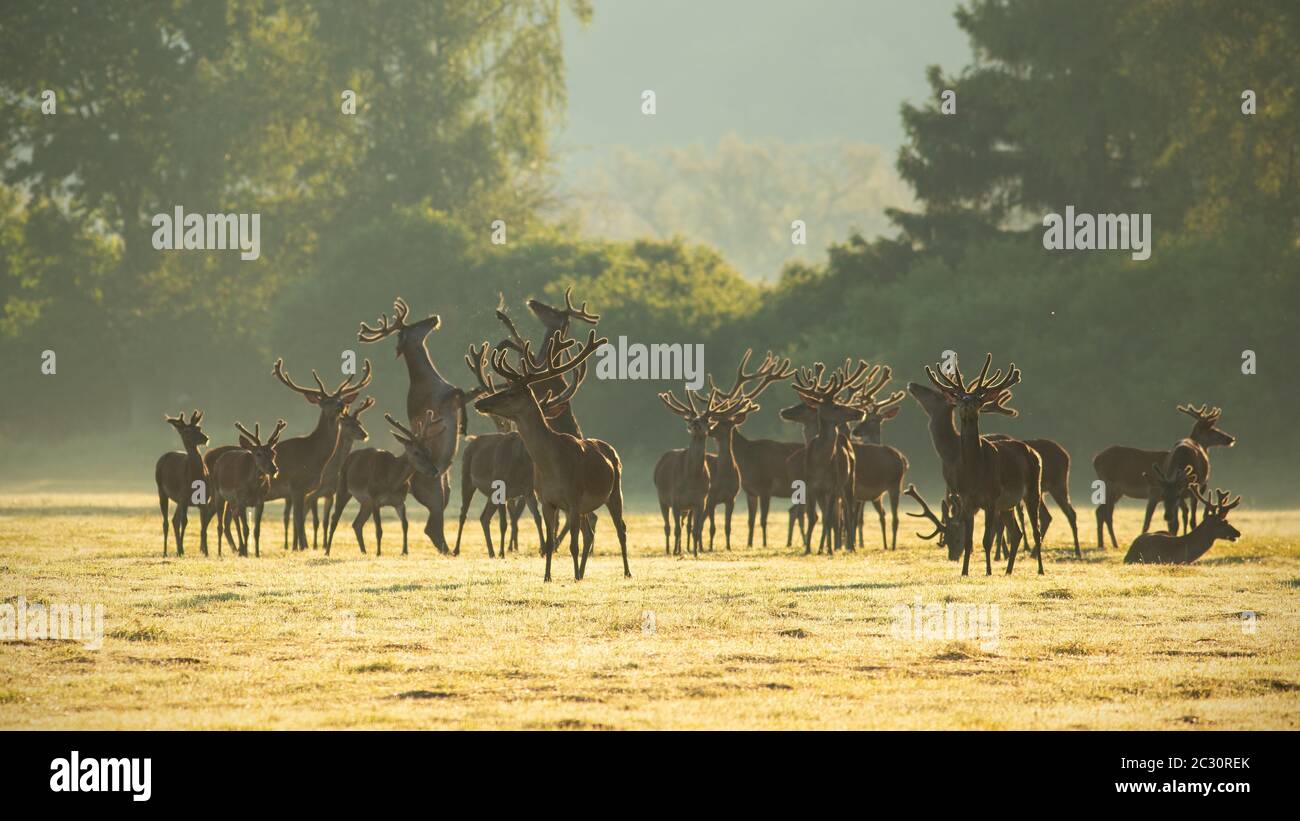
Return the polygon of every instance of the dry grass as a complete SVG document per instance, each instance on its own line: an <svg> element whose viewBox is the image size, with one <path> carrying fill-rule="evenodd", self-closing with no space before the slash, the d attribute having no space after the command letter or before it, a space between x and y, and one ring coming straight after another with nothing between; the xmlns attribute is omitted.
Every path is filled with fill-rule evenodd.
<svg viewBox="0 0 1300 821"><path fill-rule="evenodd" d="M573 583L567 555L557 562L557 582L544 586L531 535L524 554L489 562L477 537L456 560L436 555L415 525L412 556L400 557L400 530L389 516L384 557L360 556L342 527L334 557L283 554L276 506L262 560L202 558L195 544L183 560L160 557L159 517L149 496L0 496L0 600L103 603L107 636L100 650L54 641L0 642L0 728L445 728L1295 728L1300 726L1300 622L1295 604L1300 581L1300 512L1233 514L1246 539L1222 544L1191 568L1125 567L1116 552L1088 550L1075 561L1054 529L1045 577L1036 577L1028 560L1013 576L959 578L956 567L914 538L907 518L899 551L884 554L875 539L855 555L806 558L778 548L718 552L700 560L664 558L658 516L632 518L632 580L623 579L606 529L583 583ZM999 605L998 642L895 639L893 607L919 602ZM1132 538L1138 514L1127 509L1116 529ZM1243 628L1242 611L1259 613L1255 632Z"/></svg>

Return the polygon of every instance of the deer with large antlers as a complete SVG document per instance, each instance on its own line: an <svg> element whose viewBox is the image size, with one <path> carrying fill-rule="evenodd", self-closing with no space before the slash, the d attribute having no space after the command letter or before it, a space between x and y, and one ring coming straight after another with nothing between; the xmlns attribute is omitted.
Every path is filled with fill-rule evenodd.
<svg viewBox="0 0 1300 821"><path fill-rule="evenodd" d="M936 516L914 485L910 483L904 494L915 500L921 507L921 513L907 512L909 516L928 519L935 529L929 534L917 533L918 537L924 540L932 540L937 538L937 545L945 548L952 544L961 544L964 538L962 534L959 511L959 501L956 495L949 490L941 502L942 517ZM950 553L950 560L957 559Z"/></svg>
<svg viewBox="0 0 1300 821"><path fill-rule="evenodd" d="M718 504L724 505L724 534L726 549L730 550L731 521L736 497L744 484L742 464L753 451L753 443L739 435L738 429L750 415L760 409L755 399L774 383L791 377L795 373L788 358L781 360L768 351L763 361L753 373L746 373L745 368L752 355L752 349L747 349L740 362L732 385L726 392L720 389L709 374L710 393L707 399L695 394L706 407L705 415L711 422L709 435L717 443L718 453L710 462L711 478L706 506L709 518L709 550L713 549L715 529L714 514ZM752 540L752 506L750 536Z"/></svg>
<svg viewBox="0 0 1300 821"><path fill-rule="evenodd" d="M688 447L671 450L663 454L655 465L653 477L663 520L665 543L665 554L681 554L681 535L683 520L688 524L688 548L697 558L701 545L705 506L708 499L712 474L706 459L706 442L714 423L706 412L698 408L691 392L686 392L687 403L683 403L672 391L657 394L669 411L684 419L690 437ZM672 544L670 548L670 530L672 534Z"/></svg>
<svg viewBox="0 0 1300 821"><path fill-rule="evenodd" d="M529 343L525 342L518 368L510 364L505 348L491 352L491 368L506 381L498 390L488 377L492 392L474 402L478 412L506 417L514 423L534 464L534 487L542 506L546 537L546 580L550 580L550 564L556 547L558 513L565 510L569 524L570 549L574 563L575 579L582 579L595 532L585 517L602 505L608 508L620 543L625 575L631 577L627 556L627 537L621 486L621 462L614 448L604 441L554 431L544 414L541 405L553 403L546 394L539 402L532 389L578 368L608 340L598 339L593 329L584 345L566 361L562 359L575 340L561 340L558 332L548 339L540 363L533 360ZM579 387L586 371L575 374L573 381L559 391L566 402ZM585 543L580 560L578 545L578 531L583 533Z"/></svg>
<svg viewBox="0 0 1300 821"><path fill-rule="evenodd" d="M910 382L908 389L931 417L931 432L943 464L945 482L958 495L963 548L949 544L949 556L963 555L962 576L968 575L973 543L973 521L976 510L984 511L984 546L987 576L992 574L991 550L999 519L1011 534L1007 573L1012 573L1022 532L1015 520L1015 508L1024 501L1034 538L1039 574L1043 573L1038 514L1041 503L1041 459L1033 449L1018 440L992 442L979 436L979 416L983 413L997 413L1014 417L1019 412L1005 405L1013 397L1010 388L1020 382L1021 371L1012 364L1005 375L1000 369L989 375L992 358L990 353L977 377L968 383L954 362L952 377L944 372L942 366L924 369L947 412L928 406L922 386ZM959 430L952 430L952 412L958 417ZM936 415L944 420L936 425Z"/></svg>
<svg viewBox="0 0 1300 821"><path fill-rule="evenodd" d="M362 381L353 385L353 376L346 377L332 393L327 389L316 372L312 372L317 388L306 388L295 384L285 371L282 360L277 359L272 374L285 386L303 396L305 400L319 409L318 423L309 434L283 440L277 447L278 475L271 485L267 498L285 498L293 519L294 550L306 549L305 520L306 498L321 487L323 472L336 448L340 433L340 420L346 409L369 383L372 376L369 359L364 361ZM255 516L255 528L260 527L260 517Z"/></svg>
<svg viewBox="0 0 1300 821"><path fill-rule="evenodd" d="M855 455L855 471L854 494L856 508L852 513L852 526L857 529L859 543L864 541L862 535L865 503L870 500L877 513L881 529L883 547L897 549L898 506L902 492L902 482L910 463L900 451L882 444L882 426L884 422L895 417L899 411L898 403L906 396L903 391L895 391L882 400L877 400L876 394L892 377L892 369L884 367L879 377L866 384L849 402L864 412L864 419L849 432ZM882 499L885 494L889 495L892 525L892 539L886 535L886 521Z"/></svg>
<svg viewBox="0 0 1300 821"><path fill-rule="evenodd" d="M1205 516L1189 533L1180 536L1170 533L1150 533L1139 535L1134 541L1124 559L1124 563L1187 564L1193 562L1210 550L1217 539L1237 540L1242 534L1227 521L1228 513L1240 504L1240 496L1233 498L1224 490L1217 490L1215 500L1202 495L1198 486L1194 482L1190 488L1192 493L1205 507Z"/></svg>
<svg viewBox="0 0 1300 821"><path fill-rule="evenodd" d="M175 418L164 415L165 421L174 428L181 438L184 451L164 453L156 462L155 479L163 522L162 527L164 539L163 557L167 556L169 500L177 505L171 521L175 536L177 557L184 555L183 539L188 520L188 507L194 505L203 509L210 494L208 471L199 450L210 441L201 428L202 411L194 410L189 420L185 419L183 411ZM202 554L207 555L205 538L201 544ZM199 501L195 501L195 493L199 494Z"/></svg>
<svg viewBox="0 0 1300 821"><path fill-rule="evenodd" d="M236 421L235 427L239 434L239 448L225 453L216 462L212 477L218 517L218 538L219 554L223 534L233 550L243 557L248 556L249 529L247 510L250 505L255 508L255 521L259 520L272 483L278 473L276 458L277 442L287 423L281 418L265 444L260 440L260 426L256 424L252 433ZM239 541L237 548L230 534L237 514ZM260 527L254 538L255 556L260 557Z"/></svg>
<svg viewBox="0 0 1300 821"><path fill-rule="evenodd" d="M440 422L438 438L431 442L435 462L449 466L454 459L459 443L459 437L467 429L466 403L474 399L474 394L467 394L444 379L432 362L425 344L426 337L440 326L440 318L436 313L416 322L408 322L410 310L406 302L400 296L394 300L394 318L390 321L387 314L382 314L377 328L361 322L357 340L363 343L375 343L392 335L397 334L396 356L404 359L408 370L407 417L413 427L431 411ZM430 512L424 531L441 554L449 551L443 528L444 512L450 497L450 479L445 475L430 477L418 472L411 483L411 494Z"/></svg>
<svg viewBox="0 0 1300 821"><path fill-rule="evenodd" d="M1109 532L1112 547L1118 548L1113 526L1114 506L1125 496L1148 499L1142 532L1148 532L1156 505L1161 501L1144 477L1149 465L1155 462L1163 466L1168 463L1171 450L1147 450L1122 446L1112 446L1101 451L1092 459L1096 474L1104 485L1104 502L1096 508L1097 530L1097 543L1099 550L1105 547L1103 527ZM1196 420L1187 439L1203 452L1214 446L1232 447L1236 438L1216 428L1221 414L1221 409L1195 408L1189 405L1181 405L1176 408ZM1197 474L1201 483L1207 482L1209 474L1208 453L1205 453L1204 475Z"/></svg>
<svg viewBox="0 0 1300 821"><path fill-rule="evenodd" d="M790 458L802 460L802 477L806 484L809 527L805 530L805 556L811 552L812 526L816 510L820 509L823 522L823 541L830 556L842 545L852 551L854 534L850 517L854 501L854 469L855 453L848 436L848 427L863 420L863 411L841 401L842 392L850 395L879 374L880 365L868 371L868 364L860 359L855 370L850 371L851 359L826 376L824 365L819 362L811 369L801 367L791 386L804 405L817 412L816 431L801 452ZM792 466L792 474L799 470Z"/></svg>
<svg viewBox="0 0 1300 821"><path fill-rule="evenodd" d="M340 417L340 433L335 450L322 472L321 485L308 497L313 527L312 548L317 549L319 526L323 521L328 537L328 526L344 464L356 443L368 441L369 435L361 422L361 414L375 404L374 397L368 397L354 409L345 408L344 414ZM319 509L322 498L325 503L322 518ZM288 513L286 505L286 518Z"/></svg>
<svg viewBox="0 0 1300 821"><path fill-rule="evenodd" d="M446 470L448 464L436 461L433 455L444 423L429 410L422 421L407 429L389 413L383 416L392 429L391 433L404 449L400 457L379 449L365 448L349 454L340 477L334 513L329 523L325 546L326 556L330 554L337 525L349 500L355 496L359 505L359 511L352 524L361 554L365 554L364 525L367 518L373 518L377 556L382 555L382 534L381 509L388 506L394 507L401 523L403 540L402 555L408 555L408 523L405 504L414 476L436 477Z"/></svg>

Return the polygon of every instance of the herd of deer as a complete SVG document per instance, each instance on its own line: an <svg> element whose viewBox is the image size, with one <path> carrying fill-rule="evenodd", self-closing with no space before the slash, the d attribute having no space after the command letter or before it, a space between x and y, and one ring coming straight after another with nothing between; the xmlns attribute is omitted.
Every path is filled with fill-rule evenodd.
<svg viewBox="0 0 1300 821"><path fill-rule="evenodd" d="M430 511L425 531L439 552L457 554L474 493L488 497L480 518L489 557L518 549L518 519L526 506L535 521L548 582L555 548L567 535L576 579L583 578L594 540L598 508L606 507L619 540L625 576L629 576L620 456L608 442L584 436L571 406L593 354L608 341L591 329L582 344L568 334L573 320L595 326L601 317L573 304L570 288L562 308L531 298L526 305L544 327L537 346L518 331L501 298L495 313L508 332L498 344L470 345L465 361L478 386L466 392L443 379L429 356L424 339L441 324L437 314L413 323L401 297L375 328L361 322L357 340L370 344L395 335L409 374L407 426L384 414L403 454L354 446L370 438L360 419L375 399L351 407L371 379L370 361L330 391L313 370L314 388L295 384L277 359L272 374L320 411L310 433L281 440L286 423L280 419L266 441L236 421L237 443L207 450L201 412L164 418L179 433L185 450L160 456L155 470L167 556L169 502L177 555L183 555L189 506L200 509L200 550L207 556L207 524L217 518L217 542L247 557L251 526L254 555L260 555L260 520L267 500L285 499L285 549L307 550L306 511L312 510L313 542L329 553L340 517L352 497L360 506L352 526L363 554L365 521L373 519L376 555L382 551L381 507L395 507L402 526L404 555L408 551L406 501L409 494ZM1069 494L1070 454L1056 441L979 433L981 414L1018 415L1008 404L1022 373L1013 365L990 374L991 354L974 380L967 380L956 365L924 369L931 385L908 383L907 390L925 413L947 489L938 515L905 479L907 457L882 442L882 425L899 414L903 390L877 398L893 376L890 367L850 361L830 370L821 363L797 369L769 353L752 372L747 350L725 391L709 376L707 392L659 393L663 405L686 422L689 444L663 454L653 470L664 525L665 553L681 555L684 528L687 551L699 556L706 516L713 550L716 507L724 507L724 543L729 551L734 504L743 489L748 509L748 545L753 546L756 515L764 546L771 498L791 498L787 547L798 523L806 555L811 553L815 522L823 522L818 549L830 555L862 542L866 502L876 509L885 548L896 548L900 496L911 496L936 529L922 538L937 540L968 575L976 512L983 512L986 574L992 574L992 546L1011 574L1020 544L1032 534L1038 573L1044 573L1041 546L1051 519L1042 495L1051 495L1071 526L1076 556L1080 554L1076 516ZM1096 508L1099 549L1105 526L1114 547L1113 506L1125 495L1148 498L1144 525L1125 562L1189 563L1205 553L1216 539L1240 536L1225 517L1241 500L1203 495L1210 473L1207 447L1232 445L1235 439L1217 428L1221 410L1178 406L1196 420L1192 433L1166 452L1111 446L1093 460L1106 500ZM797 402L780 410L779 418L802 426L803 442L747 438L740 430L766 389L789 378ZM467 405L494 421L498 432L469 437L462 457L460 518L454 549L443 536L443 517L450 495L449 469L467 429ZM1147 533L1156 504L1163 502L1168 533ZM883 499L888 494L893 532L887 532ZM491 534L493 516L500 518L497 552Z"/></svg>

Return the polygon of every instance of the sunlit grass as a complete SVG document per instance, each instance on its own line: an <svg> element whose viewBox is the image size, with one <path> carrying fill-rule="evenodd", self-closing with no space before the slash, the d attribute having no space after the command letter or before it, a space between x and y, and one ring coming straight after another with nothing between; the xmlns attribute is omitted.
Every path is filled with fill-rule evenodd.
<svg viewBox="0 0 1300 821"><path fill-rule="evenodd" d="M202 558L192 537L185 559L161 558L160 519L150 496L0 496L0 600L103 603L107 635L97 651L69 641L0 642L0 727L195 728L381 727L679 728L1295 728L1300 725L1300 513L1234 512L1245 539L1219 544L1198 564L1175 568L1123 566L1120 553L1087 548L1092 516L1083 510L1085 556L1075 561L1054 525L1044 578L1025 560L1012 578L983 576L982 555L967 580L933 546L911 537L913 520L905 520L899 551L883 553L869 527L867 548L830 560L779 547L745 549L738 544L697 559L665 558L658 515L631 517L632 579L625 579L605 520L585 581L575 584L567 552L556 556L554 583L544 584L530 524L523 532L521 554L489 561L472 518L461 558L437 556L422 534L423 510L412 521L412 555L399 556L400 530L390 512L385 522L385 554L361 556L344 526L332 557L282 552L278 504L269 511L262 559ZM992 648L974 640L894 638L894 607L946 603L999 605L1000 635ZM1139 522L1137 509L1122 511L1116 532L1131 539Z"/></svg>

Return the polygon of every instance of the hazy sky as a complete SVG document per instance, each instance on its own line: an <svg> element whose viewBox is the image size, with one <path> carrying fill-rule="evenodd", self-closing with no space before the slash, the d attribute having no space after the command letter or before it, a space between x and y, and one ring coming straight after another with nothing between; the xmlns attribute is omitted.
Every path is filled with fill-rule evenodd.
<svg viewBox="0 0 1300 821"><path fill-rule="evenodd" d="M584 30L570 19L565 34L569 104L567 122L556 144L569 163L580 163L585 150L620 145L641 150L698 143L713 145L730 131L746 139L771 138L797 143L837 138L879 145L892 157L902 138L898 112L901 101L926 96L925 67L937 63L952 72L970 61L969 45L953 19L954 0L748 0L596 0L593 23ZM651 117L640 114L640 94L647 88L657 92L657 114Z"/></svg>

